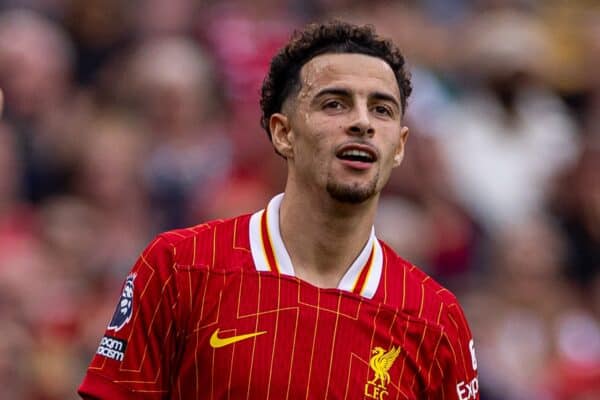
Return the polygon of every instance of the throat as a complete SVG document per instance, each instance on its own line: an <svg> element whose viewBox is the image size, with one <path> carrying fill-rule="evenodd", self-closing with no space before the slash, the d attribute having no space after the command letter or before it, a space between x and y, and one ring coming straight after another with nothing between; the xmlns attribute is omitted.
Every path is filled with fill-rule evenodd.
<svg viewBox="0 0 600 400"><path fill-rule="evenodd" d="M281 229L282 239L287 250L296 276L318 287L325 288L336 288L348 270L364 249L370 238L372 227L370 223L361 229L354 225L350 225L343 228L334 227L322 222L309 226L305 223L300 225L287 224L284 217L281 222Z"/></svg>
<svg viewBox="0 0 600 400"><path fill-rule="evenodd" d="M278 211L279 221L279 229L283 245L287 251L295 275L300 278L316 286L324 288L336 288L350 267L361 253L371 238L377 200L363 202L359 204L342 203L333 199L327 192L316 192L299 186L288 180L285 192Z"/></svg>
<svg viewBox="0 0 600 400"><path fill-rule="evenodd" d="M319 268L312 265L303 265L301 262L294 265L296 277L317 287L325 289L338 288L341 280L347 270L347 267L343 267Z"/></svg>

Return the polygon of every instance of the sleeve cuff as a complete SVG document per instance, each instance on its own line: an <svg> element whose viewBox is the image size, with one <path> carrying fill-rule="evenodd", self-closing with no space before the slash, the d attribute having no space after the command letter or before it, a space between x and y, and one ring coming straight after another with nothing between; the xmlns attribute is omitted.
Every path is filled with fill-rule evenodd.
<svg viewBox="0 0 600 400"><path fill-rule="evenodd" d="M114 400L130 400L135 396L132 392L101 375L88 371L83 381L78 389L78 394L84 399L103 400L107 399ZM146 398L145 396L137 395L136 393L135 397L141 399Z"/></svg>

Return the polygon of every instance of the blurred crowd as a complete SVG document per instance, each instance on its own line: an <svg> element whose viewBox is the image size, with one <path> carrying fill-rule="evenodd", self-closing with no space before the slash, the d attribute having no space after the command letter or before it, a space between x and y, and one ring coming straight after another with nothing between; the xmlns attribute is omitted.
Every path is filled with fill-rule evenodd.
<svg viewBox="0 0 600 400"><path fill-rule="evenodd" d="M115 306L124 277L147 242L160 231L257 210L284 187L285 162L275 155L259 123L259 90L270 59L295 28L312 21L336 18L375 25L380 33L393 39L405 53L412 71L414 90L406 120L411 132L403 165L395 171L382 199L376 227L378 236L457 294L466 311L475 338L482 399L575 400L600 399L600 72L600 4L593 0L389 0L211 0L85 0L1 0L0 5L0 85L5 95L5 112L0 124L0 381L2 399L44 400L76 399L75 392Z"/></svg>

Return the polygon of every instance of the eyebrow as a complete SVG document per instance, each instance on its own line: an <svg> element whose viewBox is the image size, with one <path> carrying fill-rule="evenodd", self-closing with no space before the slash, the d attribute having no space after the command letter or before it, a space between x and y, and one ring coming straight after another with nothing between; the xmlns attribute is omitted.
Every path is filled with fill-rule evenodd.
<svg viewBox="0 0 600 400"><path fill-rule="evenodd" d="M345 88L335 87L321 89L315 96L314 99L317 99L324 96L329 95L333 95L351 97L351 92ZM394 96L387 93L377 91L369 96L378 100L388 101L392 103L400 110L400 104L398 100Z"/></svg>
<svg viewBox="0 0 600 400"><path fill-rule="evenodd" d="M329 87L331 88L326 88L322 89L316 94L314 98L317 99L324 96L328 95L349 96L350 96L350 91L346 89L342 88L334 87Z"/></svg>
<svg viewBox="0 0 600 400"><path fill-rule="evenodd" d="M400 109L400 105L398 100L393 96L389 94L381 92L376 92L371 96L374 98L378 100L388 101L392 103L399 109Z"/></svg>

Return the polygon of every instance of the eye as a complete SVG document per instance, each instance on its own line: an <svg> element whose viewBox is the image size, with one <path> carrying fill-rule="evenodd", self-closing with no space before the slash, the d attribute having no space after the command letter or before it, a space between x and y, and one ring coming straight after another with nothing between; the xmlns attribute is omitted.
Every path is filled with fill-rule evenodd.
<svg viewBox="0 0 600 400"><path fill-rule="evenodd" d="M393 116L393 112L390 107L389 107L385 105L377 105L373 107L373 111L377 114L388 116L390 117Z"/></svg>
<svg viewBox="0 0 600 400"><path fill-rule="evenodd" d="M328 109L339 110L343 108L343 104L340 101L336 100L330 100L326 102L325 102L323 106L324 109Z"/></svg>

